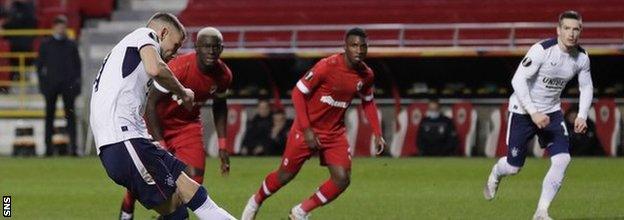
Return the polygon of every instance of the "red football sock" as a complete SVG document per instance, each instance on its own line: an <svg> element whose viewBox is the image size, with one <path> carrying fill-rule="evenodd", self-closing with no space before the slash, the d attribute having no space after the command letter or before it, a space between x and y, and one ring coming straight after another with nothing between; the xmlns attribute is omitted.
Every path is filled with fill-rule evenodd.
<svg viewBox="0 0 624 220"><path fill-rule="evenodd" d="M125 212L128 213L133 213L134 209L135 199L132 194L128 191L127 190L123 200L121 209Z"/></svg>
<svg viewBox="0 0 624 220"><path fill-rule="evenodd" d="M263 201L282 187L281 183L278 179L277 172L274 171L267 175L261 186L258 191L255 195L255 200L257 204L262 204Z"/></svg>
<svg viewBox="0 0 624 220"><path fill-rule="evenodd" d="M343 191L330 179L329 179L319 187L319 190L309 198L301 203L301 207L305 212L309 212L318 207L322 205L326 204L330 202L339 196Z"/></svg>

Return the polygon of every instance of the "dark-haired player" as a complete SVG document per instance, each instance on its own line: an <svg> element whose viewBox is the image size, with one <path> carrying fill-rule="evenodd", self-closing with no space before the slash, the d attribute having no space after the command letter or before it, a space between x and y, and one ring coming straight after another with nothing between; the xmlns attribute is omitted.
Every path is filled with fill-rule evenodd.
<svg viewBox="0 0 624 220"><path fill-rule="evenodd" d="M579 104L579 112L574 125L574 132L580 133L586 131L587 127L586 121L593 95L593 88L591 76L589 59L586 51L579 46L578 42L582 29L582 20L580 15L573 11L567 11L560 14L557 29L558 37L541 41L532 46L520 64L512 80L514 91L510 98L509 105L509 116L507 128L507 139L508 151L507 156L499 159L492 169L484 189L484 195L487 200L493 199L501 180L504 176L517 174L524 164L527 150L527 143L536 135L551 157L551 165L543 181L542 189L536 212L533 218L537 220L549 220L548 208L561 186L565 172L570 161L568 131L565 125L561 108L560 94L569 80L578 75L580 95Z"/></svg>
<svg viewBox="0 0 624 220"><path fill-rule="evenodd" d="M348 143L345 132L344 115L353 98L360 97L366 115L372 126L375 135L374 140L379 152L383 150L385 143L382 137L377 112L377 108L373 98L373 88L374 76L373 72L363 61L367 53L367 36L364 30L356 27L347 31L345 38L344 53L335 54L321 60L298 81L292 93L292 99L296 112L296 117L288 137L285 151L278 169L267 176L258 190L249 200L243 212L241 219L245 220L254 219L257 212L263 201L282 187L295 177L306 160L310 158L314 152L319 153L321 165L327 166L331 177L309 198L296 205L291 209L290 218L298 220L307 218L310 212L319 206L327 204L336 198L348 187L350 180L351 161Z"/></svg>

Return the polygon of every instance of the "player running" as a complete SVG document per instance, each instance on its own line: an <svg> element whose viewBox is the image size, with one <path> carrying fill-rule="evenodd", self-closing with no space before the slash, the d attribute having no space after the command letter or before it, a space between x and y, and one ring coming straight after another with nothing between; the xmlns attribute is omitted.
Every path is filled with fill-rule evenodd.
<svg viewBox="0 0 624 220"><path fill-rule="evenodd" d="M218 138L219 154L221 161L221 172L226 175L229 171L229 155L225 148L227 108L226 97L227 90L232 80L232 74L229 68L219 58L223 49L223 41L222 34L215 28L208 27L200 30L197 35L195 51L175 58L168 63L169 67L181 84L195 92L195 102L202 103L209 99L213 98L213 114ZM199 116L201 105L197 105L190 111L179 105L171 96L170 92L156 82L153 89L149 91L146 103L145 119L153 140L158 142L176 157L187 165L184 172L199 184L203 182L206 153L204 149L202 124ZM120 215L121 220L132 219L133 215L135 199L130 192L126 192L122 205ZM180 206L175 212L174 219L185 219L189 217L185 206Z"/></svg>
<svg viewBox="0 0 624 220"><path fill-rule="evenodd" d="M181 205L186 205L201 219L235 219L212 201L204 187L198 184L182 172L187 166L156 144L152 143L142 116L147 92L153 80L180 98L182 104L188 109L193 109L194 91L182 86L165 63L173 57L186 37L186 32L183 26L174 15L167 13L156 13L148 22L147 27L137 29L123 38L111 51L105 59L93 86L90 108L90 122L100 159L109 177L118 184L127 188L138 201L148 209L154 209L166 219Z"/></svg>
<svg viewBox="0 0 624 220"><path fill-rule="evenodd" d="M548 214L549 205L557 193L562 183L566 169L570 161L568 133L563 120L560 103L560 95L569 80L578 75L580 95L579 112L574 124L574 132L580 133L585 132L587 127L586 120L593 96L593 88L590 70L589 58L585 50L579 46L578 42L582 29L582 18L576 11L567 11L560 14L557 29L558 37L542 41L533 45L520 64L512 80L514 91L510 98L508 123L507 128L507 139L508 151L507 156L499 159L492 169L484 189L484 195L487 200L493 199L501 179L505 176L517 174L525 161L528 143L536 134L551 157L551 165L543 181L542 189L534 219L551 219Z"/></svg>
<svg viewBox="0 0 624 220"><path fill-rule="evenodd" d="M316 64L303 78L298 81L292 93L292 100L297 115L288 136L287 145L278 169L267 176L258 190L248 201L240 219L246 220L254 219L257 212L263 201L273 194L295 177L306 160L310 158L315 151L319 153L321 165L328 167L331 178L321 185L313 195L292 208L290 214L291 219L306 219L311 211L320 206L329 203L340 195L348 186L350 182L351 159L345 131L344 115L352 100L356 95L362 99L362 104L367 117L371 123L375 135L374 140L379 154L383 149L385 143L381 133L376 105L373 99L373 88L374 76L373 72L363 61L367 53L367 34L361 28L352 28L346 33L345 40L344 53L336 54L323 59Z"/></svg>

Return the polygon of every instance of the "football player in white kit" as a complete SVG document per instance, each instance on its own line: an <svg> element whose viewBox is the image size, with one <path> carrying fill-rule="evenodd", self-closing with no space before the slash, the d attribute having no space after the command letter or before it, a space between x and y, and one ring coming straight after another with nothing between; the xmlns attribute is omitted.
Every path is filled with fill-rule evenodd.
<svg viewBox="0 0 624 220"><path fill-rule="evenodd" d="M153 79L180 98L182 104L189 108L193 106L194 94L190 89L184 88L172 74L166 63L176 54L186 36L186 32L183 26L174 15L167 13L156 13L148 22L147 27L139 28L124 37L111 51L105 59L93 85L90 107L90 123L95 139L98 154L109 177L118 184L126 187L141 204L149 209L154 209L166 219L180 219L177 212L173 211L183 203L201 219L235 219L212 201L204 187L198 184L182 172L187 166L156 144L151 142L142 116L147 93Z"/></svg>
<svg viewBox="0 0 624 220"><path fill-rule="evenodd" d="M560 95L569 80L578 75L580 95L578 116L575 121L574 132L580 133L585 132L587 127L586 120L593 97L593 88L590 70L589 58L586 51L579 46L578 42L582 29L582 20L580 14L574 11L567 11L560 14L557 29L557 38L544 40L533 45L528 52L518 67L512 80L512 84L514 91L509 100L509 116L507 128L507 140L508 151L507 156L499 159L492 169L484 189L484 195L487 200L493 199L502 177L517 174L524 165L528 143L536 134L551 157L551 165L543 181L541 195L533 219L551 219L548 214L548 207L561 186L567 166L570 162L568 132L564 123L560 103Z"/></svg>

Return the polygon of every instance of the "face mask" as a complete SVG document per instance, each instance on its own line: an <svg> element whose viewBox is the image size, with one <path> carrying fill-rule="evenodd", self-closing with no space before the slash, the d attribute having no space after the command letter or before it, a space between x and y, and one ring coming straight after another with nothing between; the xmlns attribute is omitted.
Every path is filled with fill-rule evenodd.
<svg viewBox="0 0 624 220"><path fill-rule="evenodd" d="M440 117L440 112L438 111L427 111L426 114L427 117L431 118L436 119Z"/></svg>

